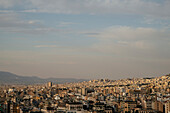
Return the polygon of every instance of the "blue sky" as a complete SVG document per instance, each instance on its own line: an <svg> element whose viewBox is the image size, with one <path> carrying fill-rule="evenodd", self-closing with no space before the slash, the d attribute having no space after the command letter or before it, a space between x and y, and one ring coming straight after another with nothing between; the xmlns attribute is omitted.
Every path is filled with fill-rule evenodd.
<svg viewBox="0 0 170 113"><path fill-rule="evenodd" d="M131 77L158 76L169 73L170 67L170 54L169 50L170 46L170 0L89 0L40 0L0 0L0 70L12 72L20 75L46 77L54 77L89 78L89 79L104 78L117 79Z"/></svg>

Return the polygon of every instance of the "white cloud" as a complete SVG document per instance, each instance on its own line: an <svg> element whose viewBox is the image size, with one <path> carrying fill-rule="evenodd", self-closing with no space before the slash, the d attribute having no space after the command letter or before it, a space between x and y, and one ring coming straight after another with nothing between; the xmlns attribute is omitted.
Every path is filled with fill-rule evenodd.
<svg viewBox="0 0 170 113"><path fill-rule="evenodd" d="M128 27L124 26L126 27L110 27L95 35L95 34L91 37L96 37L98 40L99 41L92 46L93 50L107 54L111 54L119 56L146 58L166 58L170 57L170 53L167 48L170 48L169 42L170 42L169 36L170 38L170 33L168 30L164 30L149 28L134 28Z"/></svg>
<svg viewBox="0 0 170 113"><path fill-rule="evenodd" d="M4 8L8 8L14 6L16 1L16 0L15 1L7 0L0 0L0 6Z"/></svg>
<svg viewBox="0 0 170 113"><path fill-rule="evenodd" d="M39 20L32 20L20 18L25 15L24 14L12 13L3 13L1 14L0 15L0 30L4 32L16 32L30 34L42 34L51 32L64 33L70 33L71 30L69 29L62 29L46 26L43 21ZM73 24L74 23L61 23L65 25Z"/></svg>
<svg viewBox="0 0 170 113"><path fill-rule="evenodd" d="M169 9L170 11L170 1L168 0L163 1L159 2L161 3L152 1L136 0L49 0L51 1L43 0L11 0L0 0L0 6L5 8L7 9L11 9L11 8L15 9L15 7L20 7L20 11L27 12L40 12L55 13L74 14L79 14L83 13L92 14L135 14L148 16L152 16L162 18L169 18L170 16Z"/></svg>
<svg viewBox="0 0 170 113"><path fill-rule="evenodd" d="M23 9L32 8L32 4L30 0L0 0L0 5L1 9Z"/></svg>
<svg viewBox="0 0 170 113"><path fill-rule="evenodd" d="M32 0L32 3L35 8L37 8L37 11L42 12L57 13L76 14L84 13L93 14L102 14L100 13L106 14L104 13L117 14L141 14L146 16L149 15L159 17L164 17L162 16L168 17L170 16L169 12L170 8L170 1L167 0L167 1L160 3L146 1L140 0L82 0L61 0L51 0L50 2L45 0Z"/></svg>
<svg viewBox="0 0 170 113"><path fill-rule="evenodd" d="M38 27L42 27L43 25L41 21L39 20L26 20L22 19L20 14L14 13L4 13L0 14L0 19L1 17L0 24L0 28L4 29L5 28L18 28L16 27L21 28L29 28L33 26Z"/></svg>

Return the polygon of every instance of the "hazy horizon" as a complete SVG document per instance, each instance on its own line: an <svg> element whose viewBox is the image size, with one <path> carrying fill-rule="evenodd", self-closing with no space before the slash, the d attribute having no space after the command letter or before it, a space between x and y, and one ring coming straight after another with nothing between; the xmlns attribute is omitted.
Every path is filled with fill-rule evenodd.
<svg viewBox="0 0 170 113"><path fill-rule="evenodd" d="M12 72L4 71L0 70L0 75L4 76L3 75L2 73L9 73L13 75L13 74L21 77L37 77L43 79L47 79L52 78L57 79L57 78L61 79L59 78L64 79L77 79L92 80L107 79L114 80L127 79L131 78L129 79L138 78L148 78L159 77L169 75L170 73L165 74L161 75L150 76L148 75L143 76L139 77L134 77L132 76L133 77L129 76L130 77L126 76L128 77L116 78L118 79L114 78L108 78L105 76L101 76L98 78L94 78L96 77L92 78L88 77L90 78L85 77L87 78L76 78L78 77L75 78L71 76L70 77L66 77L58 76L60 77L55 76L49 77L47 76L45 77L33 75L25 75L27 76L18 74Z"/></svg>
<svg viewBox="0 0 170 113"><path fill-rule="evenodd" d="M49 1L45 0L0 0L0 71L7 71L18 75L31 76L36 76L44 78L50 77L63 78L73 78L96 79L104 78L115 79L139 77L152 77L170 74L170 0L82 0L53 0Z"/></svg>

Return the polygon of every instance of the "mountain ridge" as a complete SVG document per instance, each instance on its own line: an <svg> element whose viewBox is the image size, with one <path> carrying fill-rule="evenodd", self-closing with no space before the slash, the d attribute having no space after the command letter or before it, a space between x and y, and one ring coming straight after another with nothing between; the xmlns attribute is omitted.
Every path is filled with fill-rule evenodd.
<svg viewBox="0 0 170 113"><path fill-rule="evenodd" d="M58 84L62 83L77 82L88 81L88 79L84 79L68 78L57 78L53 77L47 78L42 78L35 76L22 76L15 74L14 74L10 72L0 71L0 84L42 84L46 83L50 81L54 83L58 83Z"/></svg>

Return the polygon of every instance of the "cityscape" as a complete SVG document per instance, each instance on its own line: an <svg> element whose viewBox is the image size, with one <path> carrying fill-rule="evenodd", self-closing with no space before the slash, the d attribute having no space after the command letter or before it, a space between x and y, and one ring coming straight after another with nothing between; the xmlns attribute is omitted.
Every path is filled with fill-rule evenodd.
<svg viewBox="0 0 170 113"><path fill-rule="evenodd" d="M131 78L116 80L102 79L94 80L79 82L59 84L53 84L51 81L45 84L23 85L1 85L0 90L0 109L1 113L170 113L170 75L166 75L164 76L148 78Z"/></svg>
<svg viewBox="0 0 170 113"><path fill-rule="evenodd" d="M0 113L170 113L170 0L0 0Z"/></svg>

